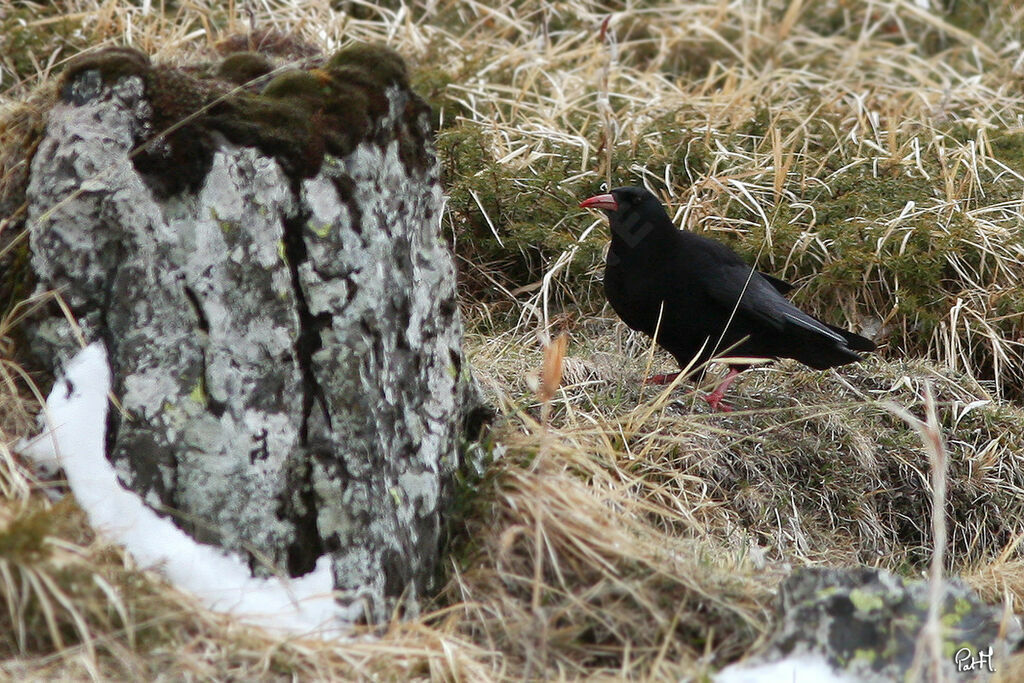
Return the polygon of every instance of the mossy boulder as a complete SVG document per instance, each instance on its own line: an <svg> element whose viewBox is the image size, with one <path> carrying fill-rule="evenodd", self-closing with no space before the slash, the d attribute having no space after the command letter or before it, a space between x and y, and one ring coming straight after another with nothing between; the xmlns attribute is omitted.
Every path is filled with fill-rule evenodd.
<svg viewBox="0 0 1024 683"><path fill-rule="evenodd" d="M351 619L386 620L398 608L414 613L436 576L442 522L461 457L463 420L476 404L464 363L452 258L439 234L441 191L429 114L408 86L400 56L383 46L348 52L240 89L233 84L267 68L251 60L225 72L154 65L143 53L124 48L97 51L71 61L32 163L27 193L31 267L39 290L60 290L77 327L54 310L30 322L30 344L51 369L77 349L77 332L106 346L122 411L112 413L107 435L108 453L127 483L196 538L248 556L255 573L302 575L324 554L332 558L336 587Z"/></svg>

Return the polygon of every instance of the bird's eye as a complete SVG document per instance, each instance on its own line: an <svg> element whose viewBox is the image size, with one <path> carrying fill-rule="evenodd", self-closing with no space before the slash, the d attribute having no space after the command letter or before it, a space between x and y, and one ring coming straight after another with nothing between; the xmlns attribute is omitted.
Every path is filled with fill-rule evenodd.
<svg viewBox="0 0 1024 683"><path fill-rule="evenodd" d="M606 193L608 190L608 183L604 182L603 181L600 185L600 189L599 187L601 193Z"/></svg>

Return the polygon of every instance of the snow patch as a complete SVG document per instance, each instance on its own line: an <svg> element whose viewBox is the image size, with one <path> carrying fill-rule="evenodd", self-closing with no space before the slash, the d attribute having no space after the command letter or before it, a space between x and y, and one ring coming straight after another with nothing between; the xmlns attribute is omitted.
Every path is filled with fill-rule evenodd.
<svg viewBox="0 0 1024 683"><path fill-rule="evenodd" d="M750 665L735 664L724 669L713 678L714 683L856 683L857 679L835 672L826 661L819 657L807 654L799 656L792 656L779 661L749 666Z"/></svg>
<svg viewBox="0 0 1024 683"><path fill-rule="evenodd" d="M111 379L105 348L97 341L81 351L68 364L63 378L54 384L43 414L48 428L38 437L21 443L18 449L39 467L52 471L61 465L73 494L88 515L91 525L127 549L139 565L159 570L179 589L193 594L211 610L230 613L246 622L273 630L330 637L344 635L350 622L362 615L359 603L344 609L334 600L330 557L320 557L313 572L299 578L253 578L241 557L195 541L168 520L157 516L136 494L122 487L105 453L106 420Z"/></svg>

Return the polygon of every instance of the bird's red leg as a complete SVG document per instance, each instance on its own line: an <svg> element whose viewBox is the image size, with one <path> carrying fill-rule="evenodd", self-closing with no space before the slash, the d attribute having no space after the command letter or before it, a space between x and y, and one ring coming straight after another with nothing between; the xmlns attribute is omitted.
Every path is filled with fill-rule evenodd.
<svg viewBox="0 0 1024 683"><path fill-rule="evenodd" d="M669 384L676 379L680 372L674 372L676 373L662 374L658 374L650 377L644 380L643 384L648 385L664 385Z"/></svg>
<svg viewBox="0 0 1024 683"><path fill-rule="evenodd" d="M729 405L722 402L725 394L731 384L741 372L741 371L734 368L730 368L729 372L713 391L712 393L704 397L704 399L714 411L728 412L732 412L733 408Z"/></svg>

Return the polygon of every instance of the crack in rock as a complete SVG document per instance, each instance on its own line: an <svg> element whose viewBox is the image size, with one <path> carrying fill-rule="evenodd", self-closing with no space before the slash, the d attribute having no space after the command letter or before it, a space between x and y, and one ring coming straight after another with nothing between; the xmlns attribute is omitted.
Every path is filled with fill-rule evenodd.
<svg viewBox="0 0 1024 683"><path fill-rule="evenodd" d="M459 454L462 424L473 403L463 361L453 261L440 236L441 191L427 108L410 89L401 59L384 48L362 46L254 91L214 101L226 90L215 80L151 64L146 56L126 48L97 52L68 66L62 101L50 111L47 130L32 161L28 193L32 263L39 289L60 288L88 340L102 338L107 345L119 397L129 417L111 422L109 455L125 483L198 539L249 555L254 572L301 574L328 552L341 599L374 621L387 620L400 601L411 614L435 575L441 524ZM35 321L33 348L56 365L77 349L74 333L62 316ZM172 133L166 127L211 101L216 104ZM198 162L183 164L176 178L176 159L195 154Z"/></svg>

